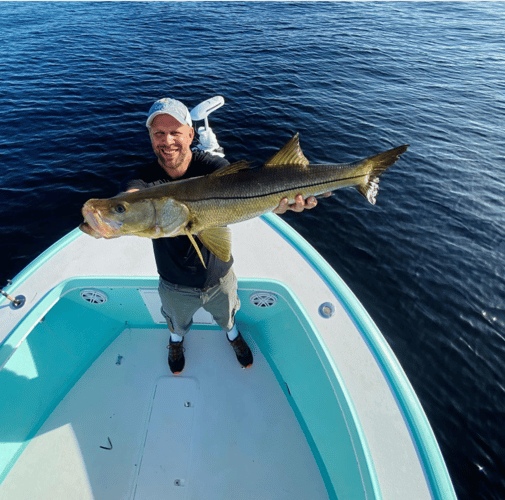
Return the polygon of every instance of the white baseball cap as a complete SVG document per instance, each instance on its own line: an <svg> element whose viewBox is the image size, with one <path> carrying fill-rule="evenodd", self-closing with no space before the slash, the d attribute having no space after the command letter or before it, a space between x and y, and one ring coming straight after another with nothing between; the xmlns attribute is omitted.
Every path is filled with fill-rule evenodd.
<svg viewBox="0 0 505 500"><path fill-rule="evenodd" d="M162 98L154 103L150 109L148 114L148 118L146 122L146 127L150 127L154 118L158 115L163 114L167 114L173 117L182 124L192 126L192 120L188 108L181 102L177 100L169 98Z"/></svg>

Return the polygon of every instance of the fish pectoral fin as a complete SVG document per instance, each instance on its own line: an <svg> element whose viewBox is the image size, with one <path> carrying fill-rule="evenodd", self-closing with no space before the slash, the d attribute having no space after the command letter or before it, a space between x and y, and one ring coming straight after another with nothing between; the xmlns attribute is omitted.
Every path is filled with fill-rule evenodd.
<svg viewBox="0 0 505 500"><path fill-rule="evenodd" d="M206 269L206 266L201 252L193 236L187 228L185 228L185 234L187 235L195 249L201 261L204 268Z"/></svg>
<svg viewBox="0 0 505 500"><path fill-rule="evenodd" d="M210 174L210 176L219 177L227 175L236 173L242 170L248 170L252 162L245 161L244 159L240 161L236 162L221 168L217 170Z"/></svg>
<svg viewBox="0 0 505 500"><path fill-rule="evenodd" d="M305 157L301 149L299 142L299 135L297 132L277 153L267 160L264 164L265 167L273 167L289 165L307 166L309 162Z"/></svg>
<svg viewBox="0 0 505 500"><path fill-rule="evenodd" d="M198 237L206 248L221 260L225 262L229 262L231 257L231 230L225 226L223 227L218 227L207 229L198 234Z"/></svg>

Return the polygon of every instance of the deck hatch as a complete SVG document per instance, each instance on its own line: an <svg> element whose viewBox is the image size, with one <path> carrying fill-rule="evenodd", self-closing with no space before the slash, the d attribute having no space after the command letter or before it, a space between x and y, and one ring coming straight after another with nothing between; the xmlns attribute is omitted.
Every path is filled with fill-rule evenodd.
<svg viewBox="0 0 505 500"><path fill-rule="evenodd" d="M96 289L83 289L80 293L81 298L87 302L93 304L102 304L107 302L108 298L106 294L100 290Z"/></svg>
<svg viewBox="0 0 505 500"><path fill-rule="evenodd" d="M261 291L263 292L256 292L250 295L250 299L251 303L257 307L262 308L272 307L276 304L277 300L277 296L273 293L267 292Z"/></svg>

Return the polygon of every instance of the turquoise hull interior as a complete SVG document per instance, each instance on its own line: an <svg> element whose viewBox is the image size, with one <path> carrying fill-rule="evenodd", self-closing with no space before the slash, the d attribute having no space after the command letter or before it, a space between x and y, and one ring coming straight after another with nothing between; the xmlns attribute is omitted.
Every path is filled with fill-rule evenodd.
<svg viewBox="0 0 505 500"><path fill-rule="evenodd" d="M34 436L47 417L80 377L103 351L125 328L148 329L157 328L166 329L165 325L155 325L140 295L139 289L157 288L157 280L152 278L141 279L77 278L63 283L40 301L39 305L18 327L0 349L4 367L0 374L0 384L2 388L0 416L1 439L0 464L3 479L29 440ZM338 379L338 373L326 355L315 330L294 295L282 283L266 280L240 280L239 287L242 305L237 317L238 328L247 328L271 366L301 425L317 461L331 498L337 498L333 481L344 481L335 471L346 469L345 484L339 484L337 490L348 490L352 498L363 498L363 470L368 470L365 449L355 448L360 439L345 392ZM278 299L274 307L264 309L253 306L248 299L247 290L267 290L275 294ZM108 300L103 304L89 304L82 300L80 291L87 288L96 288L106 293ZM373 488L372 469L365 480L369 498ZM26 336L16 351L14 347ZM354 485L362 485L353 493ZM205 327L220 330L216 326Z"/></svg>
<svg viewBox="0 0 505 500"><path fill-rule="evenodd" d="M1 483L25 448L57 405L103 351L127 328L144 329L166 329L166 325L155 323L140 293L140 289L157 289L158 280L154 277L89 277L70 278L50 290L21 320L0 347L0 479ZM239 278L239 295L243 306L237 314L238 329L246 329L267 360L295 414L315 457L330 498L367 499L382 499L373 463L352 402L341 379L339 371L313 323L294 293L282 282L263 279L243 279ZM424 469L434 499L455 499L454 491L434 435L416 396L396 358L375 325L359 302L335 272L308 243L279 218L265 215L264 220L297 249L323 281L327 284L356 326L384 374L407 423ZM77 229L59 241L16 278L13 288L59 249L78 236ZM275 306L268 308L257 308L250 303L249 296L253 290L268 291L278 297ZM82 300L80 292L89 288L100 289L109 299L103 304L90 304ZM211 325L198 325L198 328L219 329Z"/></svg>

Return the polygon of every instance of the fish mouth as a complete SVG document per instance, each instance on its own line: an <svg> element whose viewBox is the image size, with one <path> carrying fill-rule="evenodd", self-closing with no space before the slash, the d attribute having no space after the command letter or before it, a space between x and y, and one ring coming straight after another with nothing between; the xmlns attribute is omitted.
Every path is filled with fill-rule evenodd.
<svg viewBox="0 0 505 500"><path fill-rule="evenodd" d="M115 221L104 216L97 208L86 202L82 209L82 214L86 223L97 233L103 237L108 238L119 235L121 231L122 223Z"/></svg>

